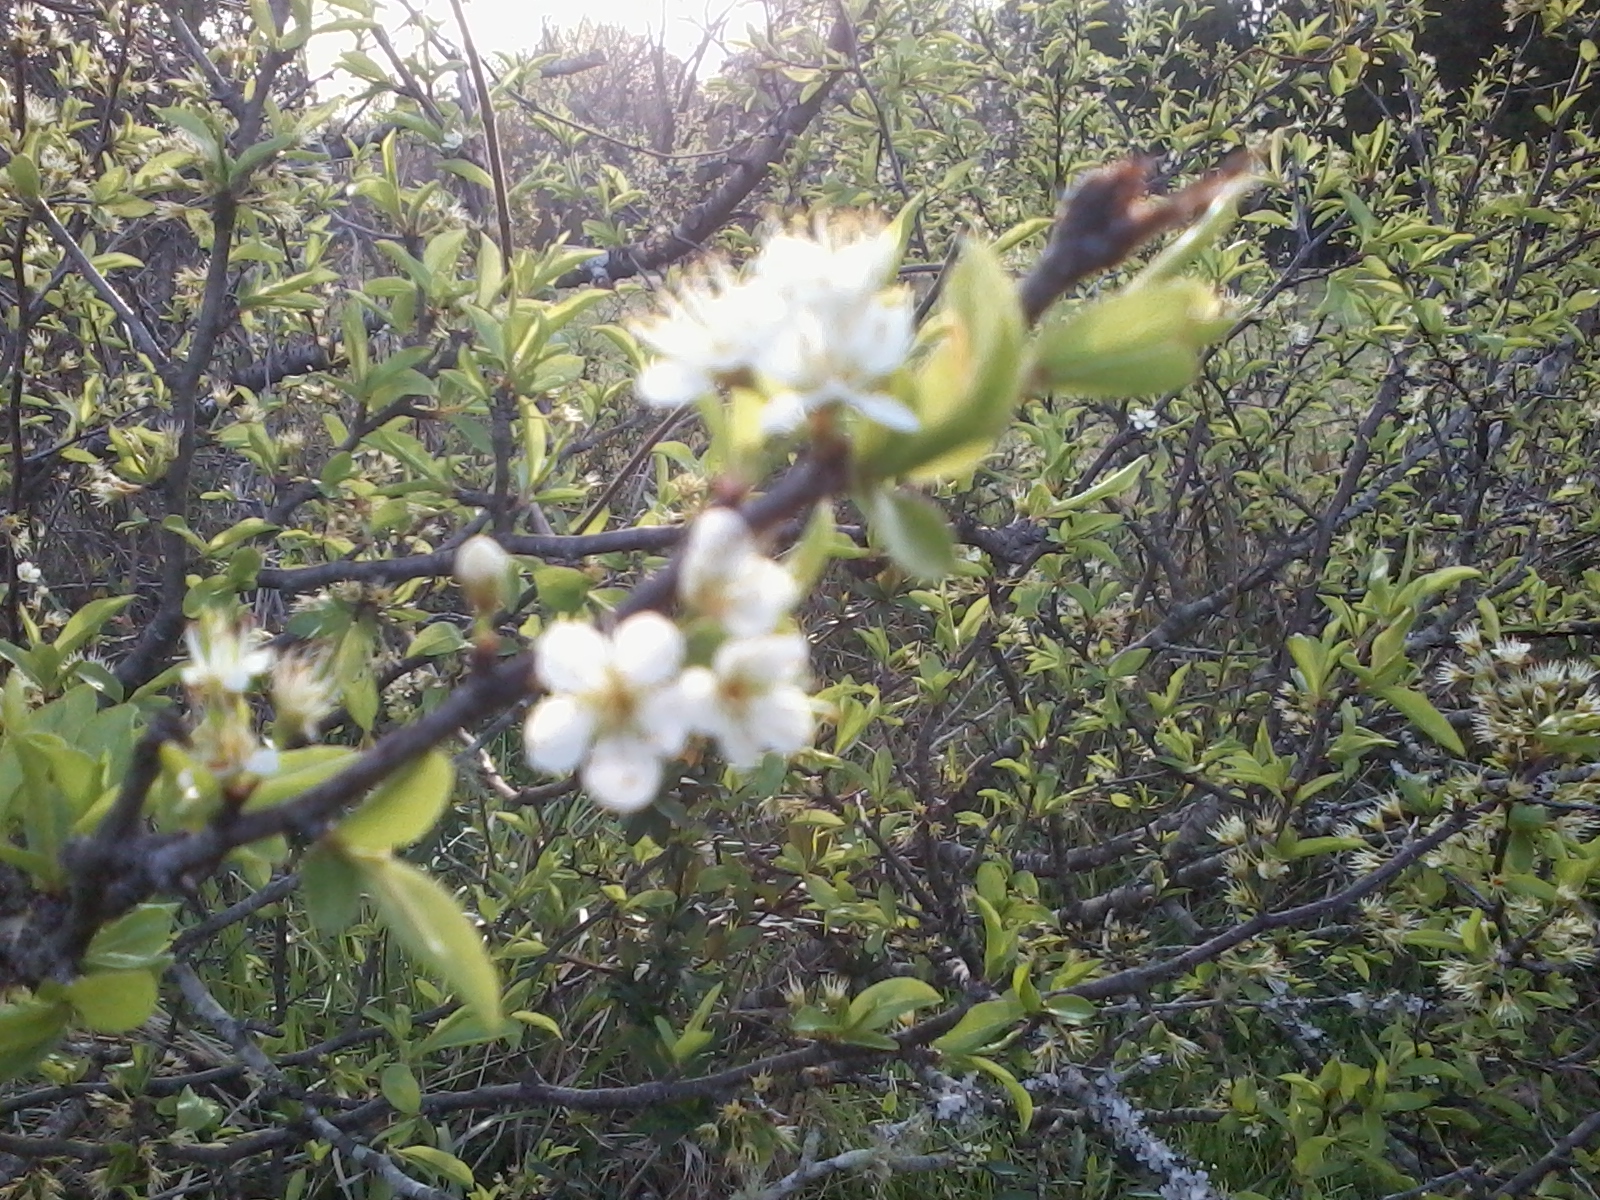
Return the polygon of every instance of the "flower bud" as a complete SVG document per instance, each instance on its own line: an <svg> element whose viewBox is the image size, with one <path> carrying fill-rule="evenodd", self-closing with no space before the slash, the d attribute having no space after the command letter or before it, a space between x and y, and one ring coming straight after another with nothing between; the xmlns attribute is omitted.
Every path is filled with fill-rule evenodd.
<svg viewBox="0 0 1600 1200"><path fill-rule="evenodd" d="M483 619L488 619L505 607L508 599L508 583L510 557L500 545L490 537L480 535L470 538L461 545L455 560L455 574L462 591L476 615Z"/></svg>

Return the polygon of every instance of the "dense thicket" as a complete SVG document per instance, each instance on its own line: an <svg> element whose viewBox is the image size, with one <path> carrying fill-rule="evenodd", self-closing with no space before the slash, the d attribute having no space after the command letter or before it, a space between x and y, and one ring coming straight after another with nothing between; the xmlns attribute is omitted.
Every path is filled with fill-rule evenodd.
<svg viewBox="0 0 1600 1200"><path fill-rule="evenodd" d="M409 38L360 0L263 0L240 8L56 0L0 9L0 484L0 1193L9 1196L869 1196L1587 1197L1600 1164L1600 884L1600 584L1594 391L1600 271L1594 3L1040 0L778 0L712 77L636 35L586 25L516 62L476 45L448 6ZM728 729L648 758L665 773L653 803L624 816L597 742L571 778L523 718L578 688L552 666L564 619L609 631L656 612L653 643L714 674L737 621L707 600L730 567L783 646L804 635L819 725L811 748L745 765ZM829 372L875 359L847 330L916 322L917 345L779 430L781 355L741 343L691 407L649 408L692 355L650 321L679 295L716 296L719 264L773 264L777 219L862 208L892 222L894 288L859 282ZM837 290L864 229L835 216L793 309L756 339L782 343ZM343 30L360 96L324 103L304 48ZM709 509L761 536L713 568L682 545ZM734 297L716 319L754 329L762 293L747 273Z"/></svg>

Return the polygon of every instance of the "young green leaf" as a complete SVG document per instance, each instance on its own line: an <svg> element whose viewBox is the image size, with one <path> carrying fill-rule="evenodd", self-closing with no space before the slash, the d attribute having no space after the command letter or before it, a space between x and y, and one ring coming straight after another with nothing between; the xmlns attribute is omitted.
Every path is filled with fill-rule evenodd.
<svg viewBox="0 0 1600 1200"><path fill-rule="evenodd" d="M63 994L86 1026L98 1032L119 1033L136 1028L153 1014L158 996L155 978L149 970L100 972L82 976L66 986Z"/></svg>
<svg viewBox="0 0 1600 1200"><path fill-rule="evenodd" d="M172 920L178 908L177 904L143 904L104 926L97 932L80 964L86 971L128 971L157 966L165 961L172 934Z"/></svg>
<svg viewBox="0 0 1600 1200"><path fill-rule="evenodd" d="M452 794L454 770L449 758L437 750L430 750L391 776L336 828L332 836L352 851L363 853L379 853L410 845L425 835L437 822Z"/></svg>
<svg viewBox="0 0 1600 1200"><path fill-rule="evenodd" d="M845 1024L854 1029L876 1030L881 1029L908 1012L940 1003L943 999L939 992L923 981L908 977L896 977L870 986L852 999L845 1015Z"/></svg>
<svg viewBox="0 0 1600 1200"><path fill-rule="evenodd" d="M410 1067L403 1063L395 1062L387 1065L380 1075L380 1089L384 1097L397 1111L407 1115L416 1115L421 1109L421 1089Z"/></svg>
<svg viewBox="0 0 1600 1200"><path fill-rule="evenodd" d="M498 977L480 935L445 889L412 864L386 856L362 856L351 860L359 866L361 877L385 924L411 953L431 964L453 987L465 1006L496 1031L503 1028Z"/></svg>
<svg viewBox="0 0 1600 1200"><path fill-rule="evenodd" d="M300 880L308 915L314 928L325 935L338 933L355 921L359 910L360 878L357 868L332 843L325 841L313 846L300 863Z"/></svg>
<svg viewBox="0 0 1600 1200"><path fill-rule="evenodd" d="M1405 716L1433 741L1460 757L1466 757L1466 749L1460 737L1443 714L1420 692L1400 686L1391 686L1380 690L1377 694Z"/></svg>
<svg viewBox="0 0 1600 1200"><path fill-rule="evenodd" d="M871 535L888 553L895 563L911 574L926 581L935 582L952 572L956 565L954 536L938 506L926 498L910 492L877 490L864 502L869 515Z"/></svg>
<svg viewBox="0 0 1600 1200"><path fill-rule="evenodd" d="M1137 397L1177 390L1191 381L1199 369L1200 350L1232 325L1213 288L1198 280L1184 277L1129 288L1103 299L1085 304L1048 323L1039 333L1035 346L1037 369L1043 387L1087 397Z"/></svg>
<svg viewBox="0 0 1600 1200"><path fill-rule="evenodd" d="M0 1007L0 1080L13 1078L25 1072L53 1048L68 1026L72 1009L65 1003L28 999Z"/></svg>

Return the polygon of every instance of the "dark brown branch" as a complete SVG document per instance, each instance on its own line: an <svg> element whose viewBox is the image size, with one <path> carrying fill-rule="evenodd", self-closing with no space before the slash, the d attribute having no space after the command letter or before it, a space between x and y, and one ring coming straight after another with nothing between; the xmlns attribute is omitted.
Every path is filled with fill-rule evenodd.
<svg viewBox="0 0 1600 1200"><path fill-rule="evenodd" d="M267 568L258 573L258 586L287 594L306 593L338 582L391 583L419 578L448 576L453 571L454 551L447 549L425 554L386 559L348 560L295 568ZM656 526L621 529L586 535L506 535L496 538L509 553L563 562L574 561L594 555L624 552L660 552L671 548L682 536L681 526Z"/></svg>
<svg viewBox="0 0 1600 1200"><path fill-rule="evenodd" d="M732 171L712 195L688 212L672 231L638 245L615 248L558 280L556 286L565 288L605 285L649 271L658 271L698 251L721 229L788 149L795 138L818 116L846 68L831 66L810 96L787 107L774 119L771 132L753 142ZM832 55L847 56L852 36L852 24L842 8L826 42Z"/></svg>
<svg viewBox="0 0 1600 1200"><path fill-rule="evenodd" d="M1066 197L1046 248L1020 286L1020 300L1029 323L1035 322L1055 300L1086 278L1114 267L1151 239L1196 220L1222 191L1247 172L1248 157L1238 154L1213 173L1170 196L1152 199L1147 194L1149 162L1132 157L1088 173Z"/></svg>
<svg viewBox="0 0 1600 1200"><path fill-rule="evenodd" d="M1294 927L1316 921L1345 909L1396 878L1425 855L1462 831L1471 821L1499 804L1497 799L1451 815L1433 831L1408 843L1379 869L1360 878L1330 896L1285 910L1260 913L1244 922L1173 957L1124 970L1065 989L1067 993L1093 1000L1141 992L1158 982L1182 974L1259 935L1275 929Z"/></svg>
<svg viewBox="0 0 1600 1200"><path fill-rule="evenodd" d="M1565 1136L1555 1143L1549 1152L1491 1192L1491 1198L1529 1195L1548 1174L1570 1164L1572 1152L1600 1136L1600 1110L1591 1113Z"/></svg>
<svg viewBox="0 0 1600 1200"><path fill-rule="evenodd" d="M200 387L222 333L231 323L232 300L229 275L238 206L232 193L223 189L212 198L213 241L200 310L184 359L174 364L170 381L173 412L179 428L179 446L163 483L167 515L188 523L192 466L198 445L197 402ZM184 622L183 604L187 591L189 546L177 532L162 531L162 573L156 611L131 652L116 666L116 679L128 691L155 677L181 634Z"/></svg>

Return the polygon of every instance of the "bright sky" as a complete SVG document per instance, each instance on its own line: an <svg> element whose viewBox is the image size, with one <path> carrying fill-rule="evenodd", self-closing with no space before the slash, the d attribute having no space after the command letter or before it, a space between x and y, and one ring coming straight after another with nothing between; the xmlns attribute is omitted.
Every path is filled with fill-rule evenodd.
<svg viewBox="0 0 1600 1200"><path fill-rule="evenodd" d="M685 58L698 46L703 26L728 11L734 13L725 27L725 39L742 41L746 27L760 15L760 0L463 0L463 7L478 51L489 59L497 52L512 53L533 49L546 22L559 28L571 28L587 17L593 22L615 24L641 33L665 30L667 51ZM327 69L354 43L351 35L326 35L310 43L311 68L315 74ZM442 35L454 42L459 40L450 0L412 0L415 5L443 24ZM397 30L406 16L405 8L395 0L377 0L378 17L391 32ZM714 48L708 52L703 71L715 71L722 57ZM413 44L413 39L396 36L396 43L404 52Z"/></svg>

